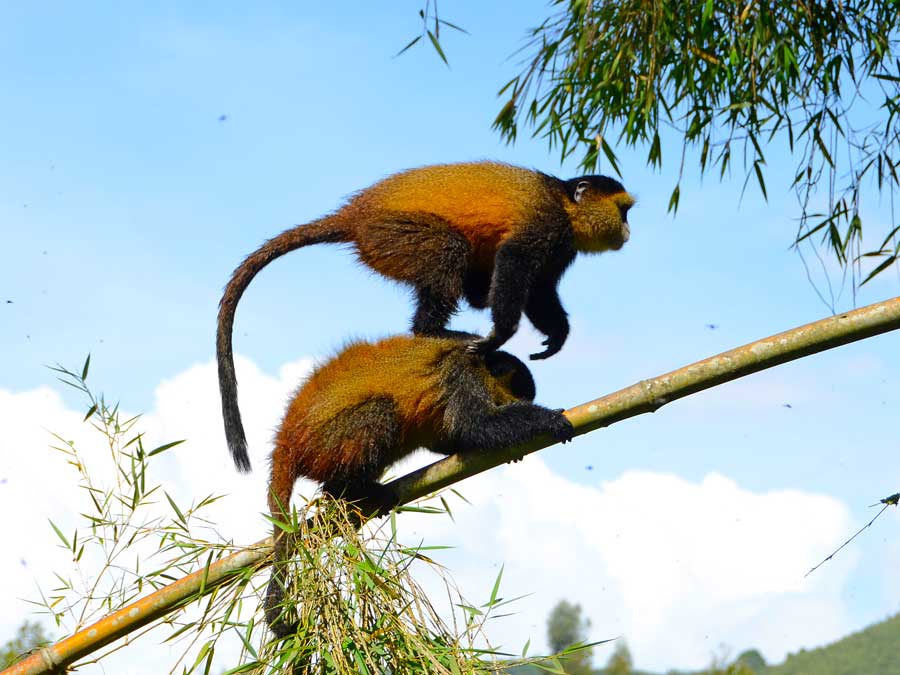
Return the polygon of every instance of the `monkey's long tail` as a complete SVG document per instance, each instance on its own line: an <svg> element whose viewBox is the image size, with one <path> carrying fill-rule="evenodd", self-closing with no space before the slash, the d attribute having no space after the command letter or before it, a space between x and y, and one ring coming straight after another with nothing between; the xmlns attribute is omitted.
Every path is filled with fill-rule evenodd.
<svg viewBox="0 0 900 675"><path fill-rule="evenodd" d="M336 215L330 215L307 224L294 227L265 242L261 247L247 257L235 270L225 289L219 305L216 346L220 393L227 445L237 469L242 472L250 472L251 466L247 450L247 444L237 399L237 383L234 365L232 338L233 322L237 305L243 293L257 273L273 260L293 250L313 244L346 242L350 240L350 230Z"/></svg>
<svg viewBox="0 0 900 675"><path fill-rule="evenodd" d="M279 639L298 632L298 622L289 622L284 619L284 600L287 581L284 572L285 562L291 549L291 534L285 531L279 533L276 525L275 530L274 560L264 602L264 613L267 624L274 635Z"/></svg>

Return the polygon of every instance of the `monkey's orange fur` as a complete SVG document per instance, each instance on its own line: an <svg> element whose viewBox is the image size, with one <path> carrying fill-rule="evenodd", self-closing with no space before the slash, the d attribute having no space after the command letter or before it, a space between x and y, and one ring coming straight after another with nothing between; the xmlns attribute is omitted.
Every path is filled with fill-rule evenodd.
<svg viewBox="0 0 900 675"><path fill-rule="evenodd" d="M627 192L582 208L569 199L562 184L553 185L539 172L497 162L474 163L425 166L390 176L353 197L339 213L341 220L356 230L356 242L362 260L377 271L391 278L405 279L409 272L405 259L394 250L381 248L381 237L370 237L366 224L384 221L391 214L429 214L435 216L463 235L471 243L473 267L490 272L498 247L523 227L534 222L547 201L562 204L572 221L577 248L587 253L620 248L624 242L619 206L631 206L635 201Z"/></svg>
<svg viewBox="0 0 900 675"><path fill-rule="evenodd" d="M420 212L431 213L452 224L476 246L506 238L515 227L526 219L530 202L542 189L538 173L503 164L486 163L464 165L466 170L460 170L460 165L435 165L395 174L374 185L363 197L361 206L396 212Z"/></svg>

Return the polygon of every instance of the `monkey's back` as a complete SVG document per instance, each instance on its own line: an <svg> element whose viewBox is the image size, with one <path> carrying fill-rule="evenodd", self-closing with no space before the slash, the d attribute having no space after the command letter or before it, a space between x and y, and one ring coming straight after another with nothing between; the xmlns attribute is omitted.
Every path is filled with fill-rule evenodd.
<svg viewBox="0 0 900 675"><path fill-rule="evenodd" d="M450 224L477 247L486 243L499 242L534 213L540 201L546 199L555 179L539 172L498 162L471 162L427 166L413 169L389 176L360 194L359 204L389 212L433 214Z"/></svg>
<svg viewBox="0 0 900 675"><path fill-rule="evenodd" d="M276 446L289 453L300 475L324 482L331 479L338 468L345 470L364 460L355 446L354 429L344 429L341 422L351 413L374 401L392 402L402 432L396 450L399 457L432 440L441 432L445 403L440 400L442 369L446 367L448 353L455 351L462 352L465 343L452 339L397 336L376 343L358 342L350 344L337 355L314 370L297 391L276 434Z"/></svg>

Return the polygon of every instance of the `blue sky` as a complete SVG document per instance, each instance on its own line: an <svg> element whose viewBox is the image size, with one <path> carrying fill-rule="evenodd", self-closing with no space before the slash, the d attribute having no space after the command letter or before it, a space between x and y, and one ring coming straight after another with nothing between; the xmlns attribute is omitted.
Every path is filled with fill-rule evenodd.
<svg viewBox="0 0 900 675"><path fill-rule="evenodd" d="M419 29L416 1L318 7L287 3L26 4L0 8L0 214L4 244L0 269L0 391L16 397L49 385L71 411L82 403L56 383L46 363L78 367L90 351L93 383L130 410L151 412L161 407L160 385L212 360L217 301L233 267L267 237L337 207L345 196L394 171L423 164L487 158L503 160L568 177L578 172L525 133L514 147L502 144L489 126L500 105L495 93L516 71L514 53L527 29L545 17L544 2L442 3L445 18L465 27L471 35L445 34L450 69L427 47L392 57ZM673 169L657 174L643 164L644 151L619 147L624 184L637 195L630 243L619 253L579 259L563 280L561 293L574 327L564 352L533 367L542 403L572 406L647 377L830 313L810 285L792 244L797 207L786 187L793 161L779 149L769 151L769 203L763 201L752 183L741 201L742 175L701 180L689 169L677 218L666 214ZM896 416L900 367L896 335L886 335L727 385L542 453L537 468L603 496L634 475L683 481L719 505L701 489L709 475L726 477L734 489L754 495L823 495L842 508L810 513L793 529L791 513L776 513L747 546L800 576L871 514L865 506L898 489ZM285 363L329 354L350 337L377 337L406 329L412 309L406 291L361 269L344 250L322 246L293 253L267 268L246 292L236 318L235 349L273 377ZM818 632L780 624L779 604L760 601L751 619L718 637L699 615L690 630L714 634L692 651L672 652L636 635L638 623L607 621L603 607L582 600L595 625L627 636L642 667L702 666L703 645L759 646L773 660L878 620L900 608L900 588L890 579L900 558L894 514L877 523L812 590L775 590L769 597L807 594L811 604L797 609L796 624L815 624L823 606L837 618ZM857 293L857 306L899 294L898 276L890 272ZM641 527L619 512L569 513L560 504L560 517ZM867 225L888 223L888 205L867 192L861 212ZM548 592L537 606L523 608L540 641L545 612L556 598ZM723 533L702 520L684 525L714 550ZM539 337L525 325L511 345L519 355L535 351ZM810 536L827 512L834 516L820 537L791 552L792 537ZM192 451L217 464L226 460L218 438ZM484 331L487 317L467 310L453 325ZM679 508L662 493L642 496L651 512ZM0 453L39 454L41 447L23 449L8 438ZM846 288L836 309L852 308L855 300ZM540 495L540 501L566 502L564 493ZM548 571L540 586L565 585ZM501 473L515 483L515 466ZM669 144L664 160L678 157Z"/></svg>

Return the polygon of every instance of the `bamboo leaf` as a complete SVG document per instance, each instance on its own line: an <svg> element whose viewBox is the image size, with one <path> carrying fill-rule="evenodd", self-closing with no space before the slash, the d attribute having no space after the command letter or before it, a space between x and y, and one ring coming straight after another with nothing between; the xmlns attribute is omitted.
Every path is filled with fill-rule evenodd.
<svg viewBox="0 0 900 675"><path fill-rule="evenodd" d="M667 211L676 214L680 198L680 185L676 185L670 197Z"/></svg>
<svg viewBox="0 0 900 675"><path fill-rule="evenodd" d="M440 45L439 41L432 31L428 30L427 34L434 48L444 63L449 67L449 63L443 50Z"/></svg>
<svg viewBox="0 0 900 675"><path fill-rule="evenodd" d="M417 43L418 43L422 36L420 35L412 39L410 42L394 55L395 58L403 54L404 53Z"/></svg>
<svg viewBox="0 0 900 675"><path fill-rule="evenodd" d="M703 11L701 21L701 25L705 25L707 23L713 12L713 0L706 0Z"/></svg>
<svg viewBox="0 0 900 675"><path fill-rule="evenodd" d="M897 260L897 255L891 255L889 256L879 265L867 275L860 285L864 285L886 269Z"/></svg>
<svg viewBox="0 0 900 675"><path fill-rule="evenodd" d="M762 171L760 167L760 163L758 161L754 163L754 168L759 186L765 200L768 200L766 187L765 182Z"/></svg>
<svg viewBox="0 0 900 675"><path fill-rule="evenodd" d="M147 457L151 457L157 454L159 454L176 446L186 441L186 439L182 439L159 446L147 453Z"/></svg>
<svg viewBox="0 0 900 675"><path fill-rule="evenodd" d="M442 19L438 19L440 24L448 27L468 35L469 33L468 31L461 27L448 21Z"/></svg>
<svg viewBox="0 0 900 675"><path fill-rule="evenodd" d="M71 546L68 540L59 528L55 524L53 521L48 519L48 521L56 534L62 542L66 547L67 549L71 549Z"/></svg>
<svg viewBox="0 0 900 675"><path fill-rule="evenodd" d="M169 493L165 492L164 493L170 505L175 512L179 521L186 526L187 523L184 515L172 498L167 494Z"/></svg>
<svg viewBox="0 0 900 675"><path fill-rule="evenodd" d="M190 668L188 672L192 672L203 660L209 653L210 657L214 651L213 644L215 643L212 641L208 641L203 644L199 652L192 667Z"/></svg>
<svg viewBox="0 0 900 675"><path fill-rule="evenodd" d="M504 569L504 566L502 566L497 576L491 592L490 600L487 604L489 607L496 604L500 585Z"/></svg>

